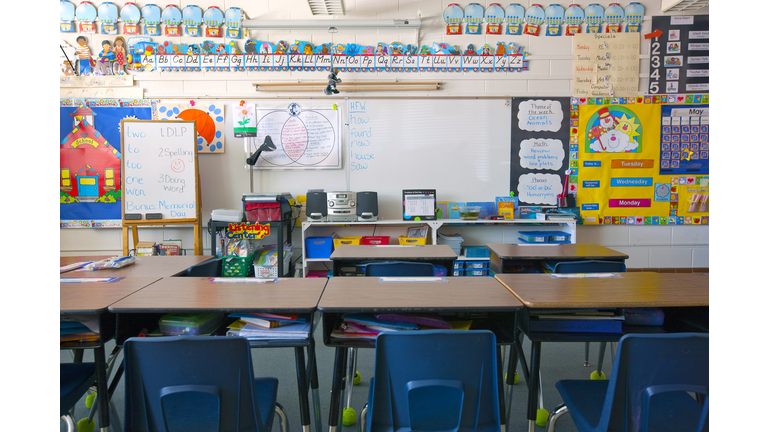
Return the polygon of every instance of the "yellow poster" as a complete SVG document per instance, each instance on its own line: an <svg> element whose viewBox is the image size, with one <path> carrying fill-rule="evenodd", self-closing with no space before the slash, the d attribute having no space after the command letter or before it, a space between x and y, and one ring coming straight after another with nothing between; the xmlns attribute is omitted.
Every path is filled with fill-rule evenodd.
<svg viewBox="0 0 768 432"><path fill-rule="evenodd" d="M637 103L633 104L599 105L578 105L577 128L573 128L572 145L572 159L576 159L577 202L585 224L639 224L644 225L697 224L708 223L709 194L708 175L665 175L660 175L660 164L665 154L662 150L662 105L657 103Z"/></svg>

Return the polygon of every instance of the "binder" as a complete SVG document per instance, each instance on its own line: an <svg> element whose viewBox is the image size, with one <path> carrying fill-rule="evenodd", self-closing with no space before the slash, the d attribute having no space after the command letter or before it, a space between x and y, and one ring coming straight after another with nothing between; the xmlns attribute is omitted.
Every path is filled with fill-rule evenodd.
<svg viewBox="0 0 768 432"><path fill-rule="evenodd" d="M618 320L600 320L578 319L565 319L551 320L531 319L529 322L529 330L532 332L556 332L579 333L622 333L622 321Z"/></svg>

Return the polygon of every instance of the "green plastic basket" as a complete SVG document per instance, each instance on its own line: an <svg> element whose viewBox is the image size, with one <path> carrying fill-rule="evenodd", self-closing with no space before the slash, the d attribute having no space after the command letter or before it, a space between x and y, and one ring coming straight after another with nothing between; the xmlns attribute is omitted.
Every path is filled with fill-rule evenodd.
<svg viewBox="0 0 768 432"><path fill-rule="evenodd" d="M254 275L253 263L256 253L254 253L246 257L241 257L233 255L226 256L222 258L222 277L249 277Z"/></svg>

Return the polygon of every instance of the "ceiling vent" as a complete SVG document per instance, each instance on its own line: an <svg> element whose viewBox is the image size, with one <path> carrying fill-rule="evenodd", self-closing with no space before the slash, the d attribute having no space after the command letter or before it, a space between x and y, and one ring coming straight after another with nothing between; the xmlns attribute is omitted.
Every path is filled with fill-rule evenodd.
<svg viewBox="0 0 768 432"><path fill-rule="evenodd" d="M672 12L692 12L700 9L704 7L708 6L709 0L662 0L661 10L663 13Z"/></svg>
<svg viewBox="0 0 768 432"><path fill-rule="evenodd" d="M307 0L313 15L344 15L344 11L343 0Z"/></svg>

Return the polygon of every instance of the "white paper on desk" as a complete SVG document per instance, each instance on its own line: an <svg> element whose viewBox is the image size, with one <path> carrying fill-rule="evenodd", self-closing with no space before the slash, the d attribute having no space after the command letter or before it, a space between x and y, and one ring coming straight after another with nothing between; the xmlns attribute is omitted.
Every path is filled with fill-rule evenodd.
<svg viewBox="0 0 768 432"><path fill-rule="evenodd" d="M88 278L90 277L84 278L72 278L60 277L60 283L106 283L114 281L120 278L117 277L98 277Z"/></svg>
<svg viewBox="0 0 768 432"><path fill-rule="evenodd" d="M622 276L617 273L577 273L569 274L555 273L549 274L554 278L562 279L571 278L621 278Z"/></svg>
<svg viewBox="0 0 768 432"><path fill-rule="evenodd" d="M259 278L237 277L213 277L206 282L211 283L276 283L278 278Z"/></svg>
<svg viewBox="0 0 768 432"><path fill-rule="evenodd" d="M379 282L448 282L448 280L444 277L379 277Z"/></svg>

